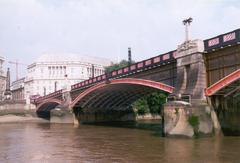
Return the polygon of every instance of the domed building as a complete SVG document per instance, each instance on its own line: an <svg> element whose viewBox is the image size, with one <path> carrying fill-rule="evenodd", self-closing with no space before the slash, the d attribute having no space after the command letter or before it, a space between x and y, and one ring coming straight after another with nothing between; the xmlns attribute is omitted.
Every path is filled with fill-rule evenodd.
<svg viewBox="0 0 240 163"><path fill-rule="evenodd" d="M90 78L96 76L104 74L104 67L110 65L111 61L107 59L87 56L80 56L76 54L44 54L38 58L35 62L27 67L27 75L24 82L25 92L25 98L28 104L31 96L42 96L64 88L66 85L66 80L69 86L82 81Z"/></svg>

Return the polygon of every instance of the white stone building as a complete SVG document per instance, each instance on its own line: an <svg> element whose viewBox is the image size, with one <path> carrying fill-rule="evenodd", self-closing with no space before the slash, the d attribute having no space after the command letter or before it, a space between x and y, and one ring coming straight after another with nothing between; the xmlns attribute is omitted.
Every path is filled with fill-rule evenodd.
<svg viewBox="0 0 240 163"><path fill-rule="evenodd" d="M64 88L66 87L66 82L69 86L74 84L90 78L92 77L94 71L94 76L100 75L104 73L104 67L110 65L111 61L106 59L94 57L84 56L79 56L76 54L60 54L62 55L54 54L44 54L38 58L35 62L27 67L27 75L25 79L25 100L26 98L28 103L30 97L39 95L42 96Z"/></svg>
<svg viewBox="0 0 240 163"><path fill-rule="evenodd" d="M17 80L13 82L12 82L11 86L12 100L18 101L22 101L26 99L23 98L25 98L24 93L24 82L25 78L22 78Z"/></svg>
<svg viewBox="0 0 240 163"><path fill-rule="evenodd" d="M6 82L6 77L3 69L4 59L4 58L0 56L0 100L1 102L4 98L4 94Z"/></svg>

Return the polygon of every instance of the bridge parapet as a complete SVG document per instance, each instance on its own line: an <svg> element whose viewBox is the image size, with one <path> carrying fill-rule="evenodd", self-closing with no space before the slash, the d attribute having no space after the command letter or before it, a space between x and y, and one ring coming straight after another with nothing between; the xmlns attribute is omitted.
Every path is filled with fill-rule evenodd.
<svg viewBox="0 0 240 163"><path fill-rule="evenodd" d="M221 35L219 35L215 37L205 40L204 39L204 44L205 50L206 52L213 51L217 49L218 49L229 46L233 45L238 44L240 43L240 29L238 29Z"/></svg>
<svg viewBox="0 0 240 163"><path fill-rule="evenodd" d="M47 99L62 95L63 91L62 89L57 91L56 91L45 96L42 96L32 100L31 103L37 103L35 104L39 103L44 100Z"/></svg>

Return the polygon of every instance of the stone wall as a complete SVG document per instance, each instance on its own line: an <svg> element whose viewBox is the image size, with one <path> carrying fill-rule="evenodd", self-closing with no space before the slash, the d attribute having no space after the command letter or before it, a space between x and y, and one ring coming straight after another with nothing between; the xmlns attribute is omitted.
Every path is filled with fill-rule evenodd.
<svg viewBox="0 0 240 163"><path fill-rule="evenodd" d="M188 137L201 136L212 135L214 132L214 126L211 113L211 109L210 108L205 102L201 103L200 102L191 104L186 102L180 101L172 101L174 102L169 102L164 105L164 120L165 134L168 136L181 136Z"/></svg>
<svg viewBox="0 0 240 163"><path fill-rule="evenodd" d="M33 116L36 116L36 107L34 105L30 104L22 103L23 102L16 103L10 102L6 102L4 103L0 103L0 115L14 114L15 115L24 115L29 114Z"/></svg>

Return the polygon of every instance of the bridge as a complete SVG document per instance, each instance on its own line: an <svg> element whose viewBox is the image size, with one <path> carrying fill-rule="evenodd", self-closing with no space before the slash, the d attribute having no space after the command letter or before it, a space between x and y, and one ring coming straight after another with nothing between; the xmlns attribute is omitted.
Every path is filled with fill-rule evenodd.
<svg viewBox="0 0 240 163"><path fill-rule="evenodd" d="M60 106L73 110L74 116L80 121L104 121L121 120L125 113L131 113L131 104L139 98L154 92L161 92L167 94L169 100L174 99L178 101L187 101L182 97L188 97L187 100L192 108L210 107L216 111L222 128L230 129L227 123L234 123L229 121L230 115L226 117L226 110L230 110L229 115L233 111L240 112L236 109L240 107L240 33L240 29L239 29L205 40L186 40L183 44L179 45L177 49L130 65L78 83L71 86L71 90L59 90L50 94L32 100L31 102L36 105L39 116L50 116L50 111Z"/></svg>

